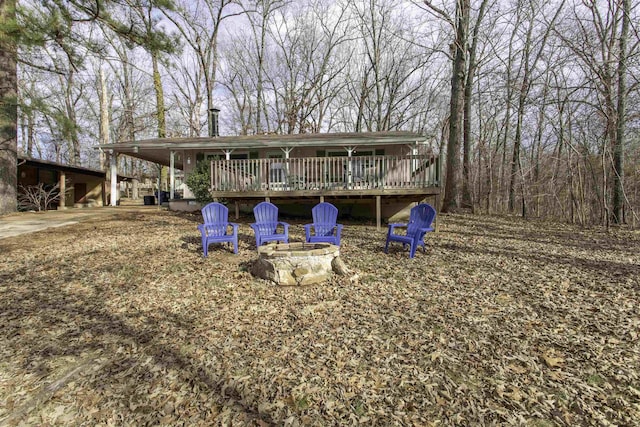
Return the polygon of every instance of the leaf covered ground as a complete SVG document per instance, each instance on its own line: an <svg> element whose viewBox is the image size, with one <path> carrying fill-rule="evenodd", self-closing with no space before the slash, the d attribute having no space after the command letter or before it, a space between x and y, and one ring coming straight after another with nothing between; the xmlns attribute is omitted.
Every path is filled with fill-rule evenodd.
<svg viewBox="0 0 640 427"><path fill-rule="evenodd" d="M124 209L117 214L61 228L0 240L0 425L46 425L129 426L156 425L311 426L344 425L640 425L640 235L637 231L581 229L566 225L507 218L454 215L440 217L440 232L429 234L426 254L420 250L412 261L398 244L383 254L385 233L368 224L345 222L341 253L352 274L322 285L303 287L277 287L248 273L256 255L249 217L240 218L240 255L233 255L227 247L212 246L209 257L204 259L196 226L200 215ZM291 220L291 241L303 240L302 220Z"/></svg>

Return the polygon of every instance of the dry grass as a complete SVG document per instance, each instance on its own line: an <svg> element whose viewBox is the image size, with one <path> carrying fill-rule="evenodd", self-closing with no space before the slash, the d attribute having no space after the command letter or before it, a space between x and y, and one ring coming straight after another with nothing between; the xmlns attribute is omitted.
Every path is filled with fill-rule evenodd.
<svg viewBox="0 0 640 427"><path fill-rule="evenodd" d="M242 218L240 254L236 256L227 248L213 246L208 260L203 258L196 226L200 217L159 211L123 212L115 216L0 241L3 262L0 267L0 425L318 425L609 425L638 425L640 421L640 234L628 231L581 230L564 225L466 216L442 216L441 232L428 236L428 253L419 252L413 261L396 245L388 255L383 254L384 233L364 224L346 224L341 250L346 264L360 276L355 282L340 278L321 286L280 289L247 273L256 252L248 218ZM300 222L291 221L293 241L303 238Z"/></svg>

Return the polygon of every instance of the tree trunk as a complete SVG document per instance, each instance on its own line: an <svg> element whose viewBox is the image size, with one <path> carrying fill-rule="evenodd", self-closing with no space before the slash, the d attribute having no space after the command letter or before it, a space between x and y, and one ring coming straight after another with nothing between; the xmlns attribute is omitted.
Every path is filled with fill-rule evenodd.
<svg viewBox="0 0 640 427"><path fill-rule="evenodd" d="M151 51L153 74L154 89L156 97L156 113L158 128L158 138L166 138L166 126L165 113L164 96L160 72L159 71L158 59L159 51Z"/></svg>
<svg viewBox="0 0 640 427"><path fill-rule="evenodd" d="M77 165L81 165L81 152L80 141L78 135L78 129L76 117L75 102L73 98L74 79L75 74L71 66L64 82L66 84L65 93L65 104L66 114L69 122L68 137L71 144L72 164Z"/></svg>
<svg viewBox="0 0 640 427"><path fill-rule="evenodd" d="M158 58L159 52L155 50L151 50L150 52L152 60L154 90L156 97L156 106L157 130L159 138L166 138L166 124L165 115L164 96L160 72L159 73ZM160 166L160 184L163 190L169 190L169 171L167 166ZM132 162L132 175L137 178L138 172L137 162Z"/></svg>
<svg viewBox="0 0 640 427"><path fill-rule="evenodd" d="M623 0L622 23L622 27L619 42L618 84L617 91L617 127L615 144L613 148L613 191L612 210L613 216L612 221L617 224L624 223L624 150L625 135L626 88L626 82L625 77L626 71L627 51L626 47L629 29L629 16L631 12L630 0Z"/></svg>
<svg viewBox="0 0 640 427"><path fill-rule="evenodd" d="M459 186L458 179L460 168L460 155L461 119L464 100L465 66L470 7L470 0L459 0L456 7L457 23L456 38L454 48L453 73L452 71L449 129L449 136L447 148L447 161L445 189L445 194L443 202L443 212L454 212L458 207Z"/></svg>
<svg viewBox="0 0 640 427"><path fill-rule="evenodd" d="M0 38L0 215L17 211L17 51L15 43L9 36L3 34ZM15 21L15 0L0 0L0 21L4 25Z"/></svg>
<svg viewBox="0 0 640 427"><path fill-rule="evenodd" d="M464 92L464 107L463 130L463 175L462 198L462 207L473 209L474 205L471 190L471 183L472 179L471 172L471 103L473 84L477 65L476 60L476 55L479 29L489 0L483 0L481 4L477 19L474 27L471 45L469 49L468 72L467 70Z"/></svg>
<svg viewBox="0 0 640 427"><path fill-rule="evenodd" d="M99 70L99 75L100 93L99 97L100 103L100 126L99 139L101 145L109 144L110 137L109 132L109 109L108 92L106 82L106 78L101 64ZM100 152L100 169L106 171L107 169L106 157L102 149Z"/></svg>
<svg viewBox="0 0 640 427"><path fill-rule="evenodd" d="M263 10L261 26L260 40L258 42L258 49L257 56L258 62L256 90L257 100L256 123L254 131L255 134L263 133L261 121L261 117L263 110L263 106L265 106L263 82L264 76L264 60L266 33L266 28L268 16L268 11Z"/></svg>
<svg viewBox="0 0 640 427"><path fill-rule="evenodd" d="M512 155L508 197L508 206L509 212L513 213L515 209L515 194L516 180L520 172L521 159L520 158L520 151L522 143L522 127L526 101L530 87L530 74L531 70L530 59L532 44L532 34L534 26L534 14L532 9L531 17L528 25L522 59L523 76L519 92L517 114L515 134Z"/></svg>

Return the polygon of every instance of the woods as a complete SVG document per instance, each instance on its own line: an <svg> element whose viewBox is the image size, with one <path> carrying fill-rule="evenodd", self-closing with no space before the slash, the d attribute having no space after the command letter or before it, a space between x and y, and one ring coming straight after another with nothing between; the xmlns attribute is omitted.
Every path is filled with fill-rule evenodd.
<svg viewBox="0 0 640 427"><path fill-rule="evenodd" d="M2 52L2 187L15 188L5 171L16 166L11 145L24 155L98 168L106 161L94 147L100 142L209 134L208 110L220 108L220 134L296 133L395 130L417 131L429 136L433 149L447 159L444 210L554 218L577 224L638 224L640 189L639 31L640 7L629 0L618 0L604 3L593 0L520 1L476 0L443 1L357 0L261 0L139 1L113 2L102 0L89 7L82 2L55 3L17 2L16 20L22 34L12 34L11 26L3 25L0 41ZM157 168L121 157L122 170L134 176L158 174ZM10 22L11 2L2 1L3 21ZM17 75L17 97L12 90L4 73ZM2 212L16 208L6 204L10 193L2 191ZM46 25L39 38L29 34ZM16 117L7 107L18 104ZM12 59L17 62L17 74L11 71Z"/></svg>

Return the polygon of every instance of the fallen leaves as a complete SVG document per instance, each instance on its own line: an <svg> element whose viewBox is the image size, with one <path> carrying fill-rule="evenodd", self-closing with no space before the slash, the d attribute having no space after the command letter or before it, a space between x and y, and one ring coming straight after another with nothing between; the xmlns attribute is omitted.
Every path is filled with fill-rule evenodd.
<svg viewBox="0 0 640 427"><path fill-rule="evenodd" d="M0 425L19 423L35 425L320 425L424 425L479 424L556 425L603 424L632 425L640 423L640 284L639 234L631 232L608 234L600 230L583 230L560 224L529 222L497 217L441 216L442 232L427 235L427 252L419 251L413 260L398 246L383 254L385 230L357 223L346 224L341 252L350 273L322 285L296 288L276 287L247 273L256 253L248 218L240 219L240 253L236 257L226 246L211 246L210 256L204 259L196 228L199 216L151 210L125 211L114 217L0 241L5 261L0 267ZM299 222L291 220L291 241L301 241L305 234ZM43 400L33 400L50 384L60 385Z"/></svg>

